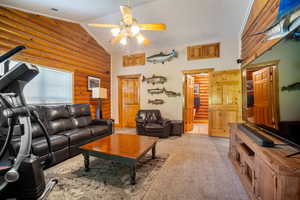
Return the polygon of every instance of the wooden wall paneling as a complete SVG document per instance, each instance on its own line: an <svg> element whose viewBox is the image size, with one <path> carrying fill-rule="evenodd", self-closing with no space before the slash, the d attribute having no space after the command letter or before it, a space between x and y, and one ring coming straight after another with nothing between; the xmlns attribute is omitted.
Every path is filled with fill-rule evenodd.
<svg viewBox="0 0 300 200"><path fill-rule="evenodd" d="M278 13L278 11L280 0L255 0L248 19L243 32L242 37L242 48L241 57L243 61L243 66L249 63L269 49L282 39L277 39L269 41L265 40L265 34L253 35L256 33L262 32L272 24L276 17Z"/></svg>
<svg viewBox="0 0 300 200"><path fill-rule="evenodd" d="M146 62L145 53L140 53L142 54L135 54L131 55L123 56L123 66L126 67L132 66L145 65Z"/></svg>
<svg viewBox="0 0 300 200"><path fill-rule="evenodd" d="M248 30L249 26L253 23L262 10L266 5L269 0L255 0L252 5L251 10L249 16L247 20L247 24L245 26L244 30Z"/></svg>
<svg viewBox="0 0 300 200"><path fill-rule="evenodd" d="M192 46L187 47L187 59L190 60L204 59L211 58L215 58L220 56L220 43L214 43L212 44L208 44Z"/></svg>
<svg viewBox="0 0 300 200"><path fill-rule="evenodd" d="M87 76L93 76L101 78L101 87L108 88L108 99L103 99L102 108L104 118L110 118L110 56L84 29L78 24L68 22L38 15L32 14L17 10L0 6L0 53L3 53L18 45L25 45L27 49L11 58L17 60L45 66L61 69L73 72L73 103L90 103L93 116L95 116L97 101L91 98L91 92L87 88Z"/></svg>

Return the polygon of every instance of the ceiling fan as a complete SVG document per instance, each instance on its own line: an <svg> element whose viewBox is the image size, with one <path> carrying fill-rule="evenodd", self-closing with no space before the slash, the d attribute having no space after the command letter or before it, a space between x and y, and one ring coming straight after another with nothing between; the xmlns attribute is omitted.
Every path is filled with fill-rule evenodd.
<svg viewBox="0 0 300 200"><path fill-rule="evenodd" d="M166 24L138 24L137 20L132 16L132 11L130 7L128 6L120 6L121 14L122 14L122 18L120 22L120 25L110 24L87 24L90 26L108 28L113 28L111 29L112 35L115 37L111 40L111 44L116 44L119 40L122 45L126 45L128 41L129 38L136 38L139 44L149 45L150 41L141 33L141 30L161 31L166 30Z"/></svg>

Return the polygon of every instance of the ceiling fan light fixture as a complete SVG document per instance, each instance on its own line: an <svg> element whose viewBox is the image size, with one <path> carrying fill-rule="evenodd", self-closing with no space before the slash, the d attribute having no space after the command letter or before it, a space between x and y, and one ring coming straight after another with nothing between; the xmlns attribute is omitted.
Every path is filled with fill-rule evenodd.
<svg viewBox="0 0 300 200"><path fill-rule="evenodd" d="M120 41L121 44L125 46L127 43L127 37L123 37Z"/></svg>
<svg viewBox="0 0 300 200"><path fill-rule="evenodd" d="M140 27L137 25L132 25L131 27L131 31L132 35L137 35L140 31Z"/></svg>
<svg viewBox="0 0 300 200"><path fill-rule="evenodd" d="M139 34L141 35L139 35L136 37L139 44L143 43L145 39L143 35Z"/></svg>
<svg viewBox="0 0 300 200"><path fill-rule="evenodd" d="M120 32L121 31L120 28L115 28L111 29L111 32L114 37L116 37Z"/></svg>

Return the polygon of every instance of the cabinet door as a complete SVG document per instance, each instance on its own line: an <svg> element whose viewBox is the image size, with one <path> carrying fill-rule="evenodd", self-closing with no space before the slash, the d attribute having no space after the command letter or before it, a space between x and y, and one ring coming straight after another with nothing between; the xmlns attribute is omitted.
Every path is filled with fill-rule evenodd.
<svg viewBox="0 0 300 200"><path fill-rule="evenodd" d="M258 161L257 163L256 174L255 176L256 180L255 195L258 200L276 200L277 184L277 177L273 170L263 162L262 161Z"/></svg>
<svg viewBox="0 0 300 200"><path fill-rule="evenodd" d="M255 171L253 166L253 162L249 161L252 159L250 158L244 154L242 157L244 158L242 162L243 162L242 167L243 165L243 175L244 183L248 190L252 193L253 193L255 186Z"/></svg>

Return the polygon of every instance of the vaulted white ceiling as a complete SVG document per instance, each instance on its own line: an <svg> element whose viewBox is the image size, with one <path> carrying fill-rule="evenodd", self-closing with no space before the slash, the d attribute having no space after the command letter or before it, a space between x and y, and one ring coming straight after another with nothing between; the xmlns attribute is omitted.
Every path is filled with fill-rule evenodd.
<svg viewBox="0 0 300 200"><path fill-rule="evenodd" d="M150 39L151 45L146 47L137 45L135 40L130 41L129 45L125 48L120 45L112 45L108 42L113 38L109 29L102 28L88 27L86 23L106 23L119 24L120 17L119 6L127 3L127 0L0 0L0 4L36 13L68 20L80 23L86 28L88 32L110 52L114 52L135 51L151 49L157 49L170 48L195 42L219 40L225 38L234 37L238 38L243 24L252 0L132 0L133 16L137 19L139 23L165 23L168 27L166 31L144 31L144 35ZM50 10L55 7L58 11Z"/></svg>

